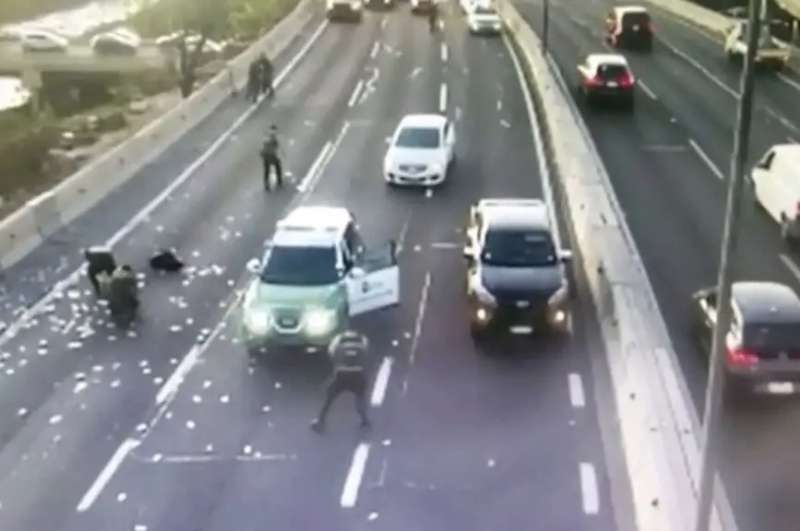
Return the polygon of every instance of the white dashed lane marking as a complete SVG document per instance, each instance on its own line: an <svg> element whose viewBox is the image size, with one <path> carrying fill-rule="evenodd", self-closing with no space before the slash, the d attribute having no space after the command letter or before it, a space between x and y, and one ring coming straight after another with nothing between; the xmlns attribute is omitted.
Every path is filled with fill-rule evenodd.
<svg viewBox="0 0 800 531"><path fill-rule="evenodd" d="M352 508L356 505L359 491L369 454L370 446L368 443L360 443L356 448L353 457L350 468L345 481L340 500L341 507L346 508Z"/></svg>
<svg viewBox="0 0 800 531"><path fill-rule="evenodd" d="M716 165L713 161L699 145L693 139L689 139L689 143L692 148L701 159L718 179L722 180L724 179L724 175L720 169Z"/></svg>
<svg viewBox="0 0 800 531"><path fill-rule="evenodd" d="M585 395L581 376L577 373L570 373L568 376L568 383L570 399L572 406L576 408L585 408Z"/></svg>
<svg viewBox="0 0 800 531"><path fill-rule="evenodd" d="M579 465L579 470L583 507L584 514L591 515L598 514L599 510L599 499L596 474L595 468L591 463L581 462Z"/></svg>

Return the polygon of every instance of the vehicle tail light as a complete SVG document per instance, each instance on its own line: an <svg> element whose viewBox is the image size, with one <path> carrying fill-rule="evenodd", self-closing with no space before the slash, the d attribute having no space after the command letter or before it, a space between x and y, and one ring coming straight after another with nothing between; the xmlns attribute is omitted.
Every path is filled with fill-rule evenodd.
<svg viewBox="0 0 800 531"><path fill-rule="evenodd" d="M727 351L727 363L732 366L739 367L750 367L757 364L759 361L759 357L753 352L741 347L729 347Z"/></svg>
<svg viewBox="0 0 800 531"><path fill-rule="evenodd" d="M596 87L603 86L604 84L602 79L598 76L590 78L586 78L586 85L590 87Z"/></svg>
<svg viewBox="0 0 800 531"><path fill-rule="evenodd" d="M620 76L618 80L620 87L625 88L631 88L634 83L634 78L630 72L626 72Z"/></svg>

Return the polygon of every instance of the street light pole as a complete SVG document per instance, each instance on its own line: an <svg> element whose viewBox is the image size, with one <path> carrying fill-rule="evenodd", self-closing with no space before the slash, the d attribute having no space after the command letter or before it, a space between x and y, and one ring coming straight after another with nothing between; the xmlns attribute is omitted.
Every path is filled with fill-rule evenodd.
<svg viewBox="0 0 800 531"><path fill-rule="evenodd" d="M715 478L717 474L716 451L718 446L725 380L724 360L727 334L730 328L731 304L732 263L738 242L741 207L741 198L750 132L754 83L755 54L758 46L763 6L759 5L762 0L750 0L747 42L748 42L740 84L741 89L738 110L737 128L734 139L734 150L732 154L726 204L726 212L717 285L717 320L713 336L708 382L705 400L700 480L694 531L709 531Z"/></svg>
<svg viewBox="0 0 800 531"><path fill-rule="evenodd" d="M542 37L542 42L543 50L546 54L548 51L548 44L549 22L549 0L544 0L543 7L543 14Z"/></svg>

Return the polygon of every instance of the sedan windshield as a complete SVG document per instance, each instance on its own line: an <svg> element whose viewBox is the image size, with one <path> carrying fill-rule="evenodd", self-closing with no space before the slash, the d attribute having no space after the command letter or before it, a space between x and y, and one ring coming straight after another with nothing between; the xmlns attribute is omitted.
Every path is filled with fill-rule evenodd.
<svg viewBox="0 0 800 531"><path fill-rule="evenodd" d="M439 130L435 128L420 128L412 127L401 130L396 142L396 146L406 148L439 148Z"/></svg>
<svg viewBox="0 0 800 531"><path fill-rule="evenodd" d="M276 246L269 251L265 260L265 264L260 277L263 282L272 284L295 285L323 285L335 283L339 277L336 267L335 252L333 247L302 247Z"/></svg>
<svg viewBox="0 0 800 531"><path fill-rule="evenodd" d="M484 248L481 259L484 264L505 267L532 267L551 266L556 263L556 254L552 240L549 233L541 231L511 230L504 229L502 230L490 230L487 234Z"/></svg>

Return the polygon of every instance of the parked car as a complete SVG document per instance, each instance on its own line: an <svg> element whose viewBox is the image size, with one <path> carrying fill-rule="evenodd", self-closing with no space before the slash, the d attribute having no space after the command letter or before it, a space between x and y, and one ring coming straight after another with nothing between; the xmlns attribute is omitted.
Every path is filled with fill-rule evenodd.
<svg viewBox="0 0 800 531"><path fill-rule="evenodd" d="M783 144L772 147L752 169L749 179L753 188L755 202L765 210L779 225L782 238L789 243L795 243L800 241L800 144Z"/></svg>
<svg viewBox="0 0 800 531"><path fill-rule="evenodd" d="M22 49L29 52L63 52L67 50L70 42L64 37L53 32L44 30L26 30L22 33L21 40Z"/></svg>
<svg viewBox="0 0 800 531"><path fill-rule="evenodd" d="M731 325L726 337L725 355L726 389L729 398L739 398L757 388L764 388L776 392L797 392L800 379L800 297L788 286L773 282L735 282L732 287L732 314ZM718 301L716 288L708 288L695 293L692 300L693 329L699 343L706 354L710 353L713 333L717 320Z"/></svg>

